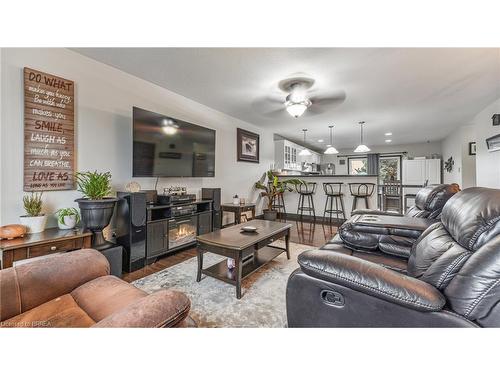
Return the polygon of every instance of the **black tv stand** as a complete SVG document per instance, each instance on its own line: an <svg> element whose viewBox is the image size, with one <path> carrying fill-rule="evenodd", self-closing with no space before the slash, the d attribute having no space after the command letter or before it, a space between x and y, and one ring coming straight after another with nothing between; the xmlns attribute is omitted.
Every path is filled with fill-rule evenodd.
<svg viewBox="0 0 500 375"><path fill-rule="evenodd" d="M191 247L196 244L196 236L211 232L214 228L212 219L213 209L213 200L199 200L179 205L147 205L146 242L146 264L150 264L155 262L160 257L176 251Z"/></svg>

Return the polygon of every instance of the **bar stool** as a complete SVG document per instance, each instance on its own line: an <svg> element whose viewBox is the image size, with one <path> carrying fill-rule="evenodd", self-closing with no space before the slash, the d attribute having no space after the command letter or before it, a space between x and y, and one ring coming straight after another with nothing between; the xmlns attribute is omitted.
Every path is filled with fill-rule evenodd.
<svg viewBox="0 0 500 375"><path fill-rule="evenodd" d="M341 213L343 221L346 219L343 198L342 187L343 183L323 183L323 187L326 197L324 213L323 217L325 222L327 214L329 214L329 221L332 222L332 214L336 214L337 223L339 220L339 216ZM335 209L333 209L333 203L335 200ZM341 209L339 209L339 201L340 205Z"/></svg>
<svg viewBox="0 0 500 375"><path fill-rule="evenodd" d="M285 215L286 218L286 210L284 202L284 193L280 193L272 198L272 208L277 211L279 216Z"/></svg>
<svg viewBox="0 0 500 375"><path fill-rule="evenodd" d="M271 206L272 204L272 209L277 211L280 217L284 214L286 218L286 210L284 202L284 193L282 192L277 195L272 197ZM271 183L268 183L269 188L271 191Z"/></svg>
<svg viewBox="0 0 500 375"><path fill-rule="evenodd" d="M301 220L304 211L311 212L315 221L316 218L313 197L315 193L316 189L316 182L308 182L306 183L296 184L296 190L299 195L299 199L297 211L297 215L299 215ZM305 197L307 197L307 206L305 201Z"/></svg>
<svg viewBox="0 0 500 375"><path fill-rule="evenodd" d="M375 187L375 183L349 183L350 194L353 198L352 213L357 207L357 203L358 199L364 199L366 209L369 209L369 203L368 199L373 193Z"/></svg>

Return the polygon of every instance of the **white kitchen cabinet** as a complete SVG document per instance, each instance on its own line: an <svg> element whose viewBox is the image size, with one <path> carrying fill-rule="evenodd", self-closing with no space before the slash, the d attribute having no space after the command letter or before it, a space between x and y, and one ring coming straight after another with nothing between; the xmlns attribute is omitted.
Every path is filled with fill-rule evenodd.
<svg viewBox="0 0 500 375"><path fill-rule="evenodd" d="M428 184L440 184L441 182L441 160L439 159L426 159L426 179L428 180Z"/></svg>
<svg viewBox="0 0 500 375"><path fill-rule="evenodd" d="M428 181L428 184L441 184L441 159L414 159L412 160L403 160L403 185L421 185Z"/></svg>
<svg viewBox="0 0 500 375"><path fill-rule="evenodd" d="M275 143L275 164L276 168L292 170L301 170L300 162L304 160L299 160L298 154L303 148L296 144L287 140L276 140Z"/></svg>

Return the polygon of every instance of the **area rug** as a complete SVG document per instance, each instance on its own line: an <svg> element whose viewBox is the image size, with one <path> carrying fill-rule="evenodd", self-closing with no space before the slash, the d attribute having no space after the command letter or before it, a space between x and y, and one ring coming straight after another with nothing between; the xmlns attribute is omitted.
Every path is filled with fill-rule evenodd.
<svg viewBox="0 0 500 375"><path fill-rule="evenodd" d="M298 267L297 256L304 251L315 247L293 243L290 243L291 260L287 260L285 252L242 281L242 297L239 301L236 297L235 287L211 277L204 276L200 282L196 282L197 261L196 257L133 282L135 286L150 293L164 288L181 291L188 295L192 304L190 315L196 322L199 327L286 327L285 291L288 277ZM205 253L204 258L204 268L223 260L223 257ZM284 242L280 240L275 242L276 246L284 247Z"/></svg>

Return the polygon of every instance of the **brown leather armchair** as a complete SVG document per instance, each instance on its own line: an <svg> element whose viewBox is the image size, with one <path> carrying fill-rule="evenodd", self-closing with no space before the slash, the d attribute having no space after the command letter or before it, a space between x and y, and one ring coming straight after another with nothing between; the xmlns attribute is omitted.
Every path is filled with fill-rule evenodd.
<svg viewBox="0 0 500 375"><path fill-rule="evenodd" d="M186 326L191 301L183 293L169 290L163 290L149 294L114 276L109 276L109 263L101 253L92 249L84 249L26 263L0 271L0 327L179 327Z"/></svg>

